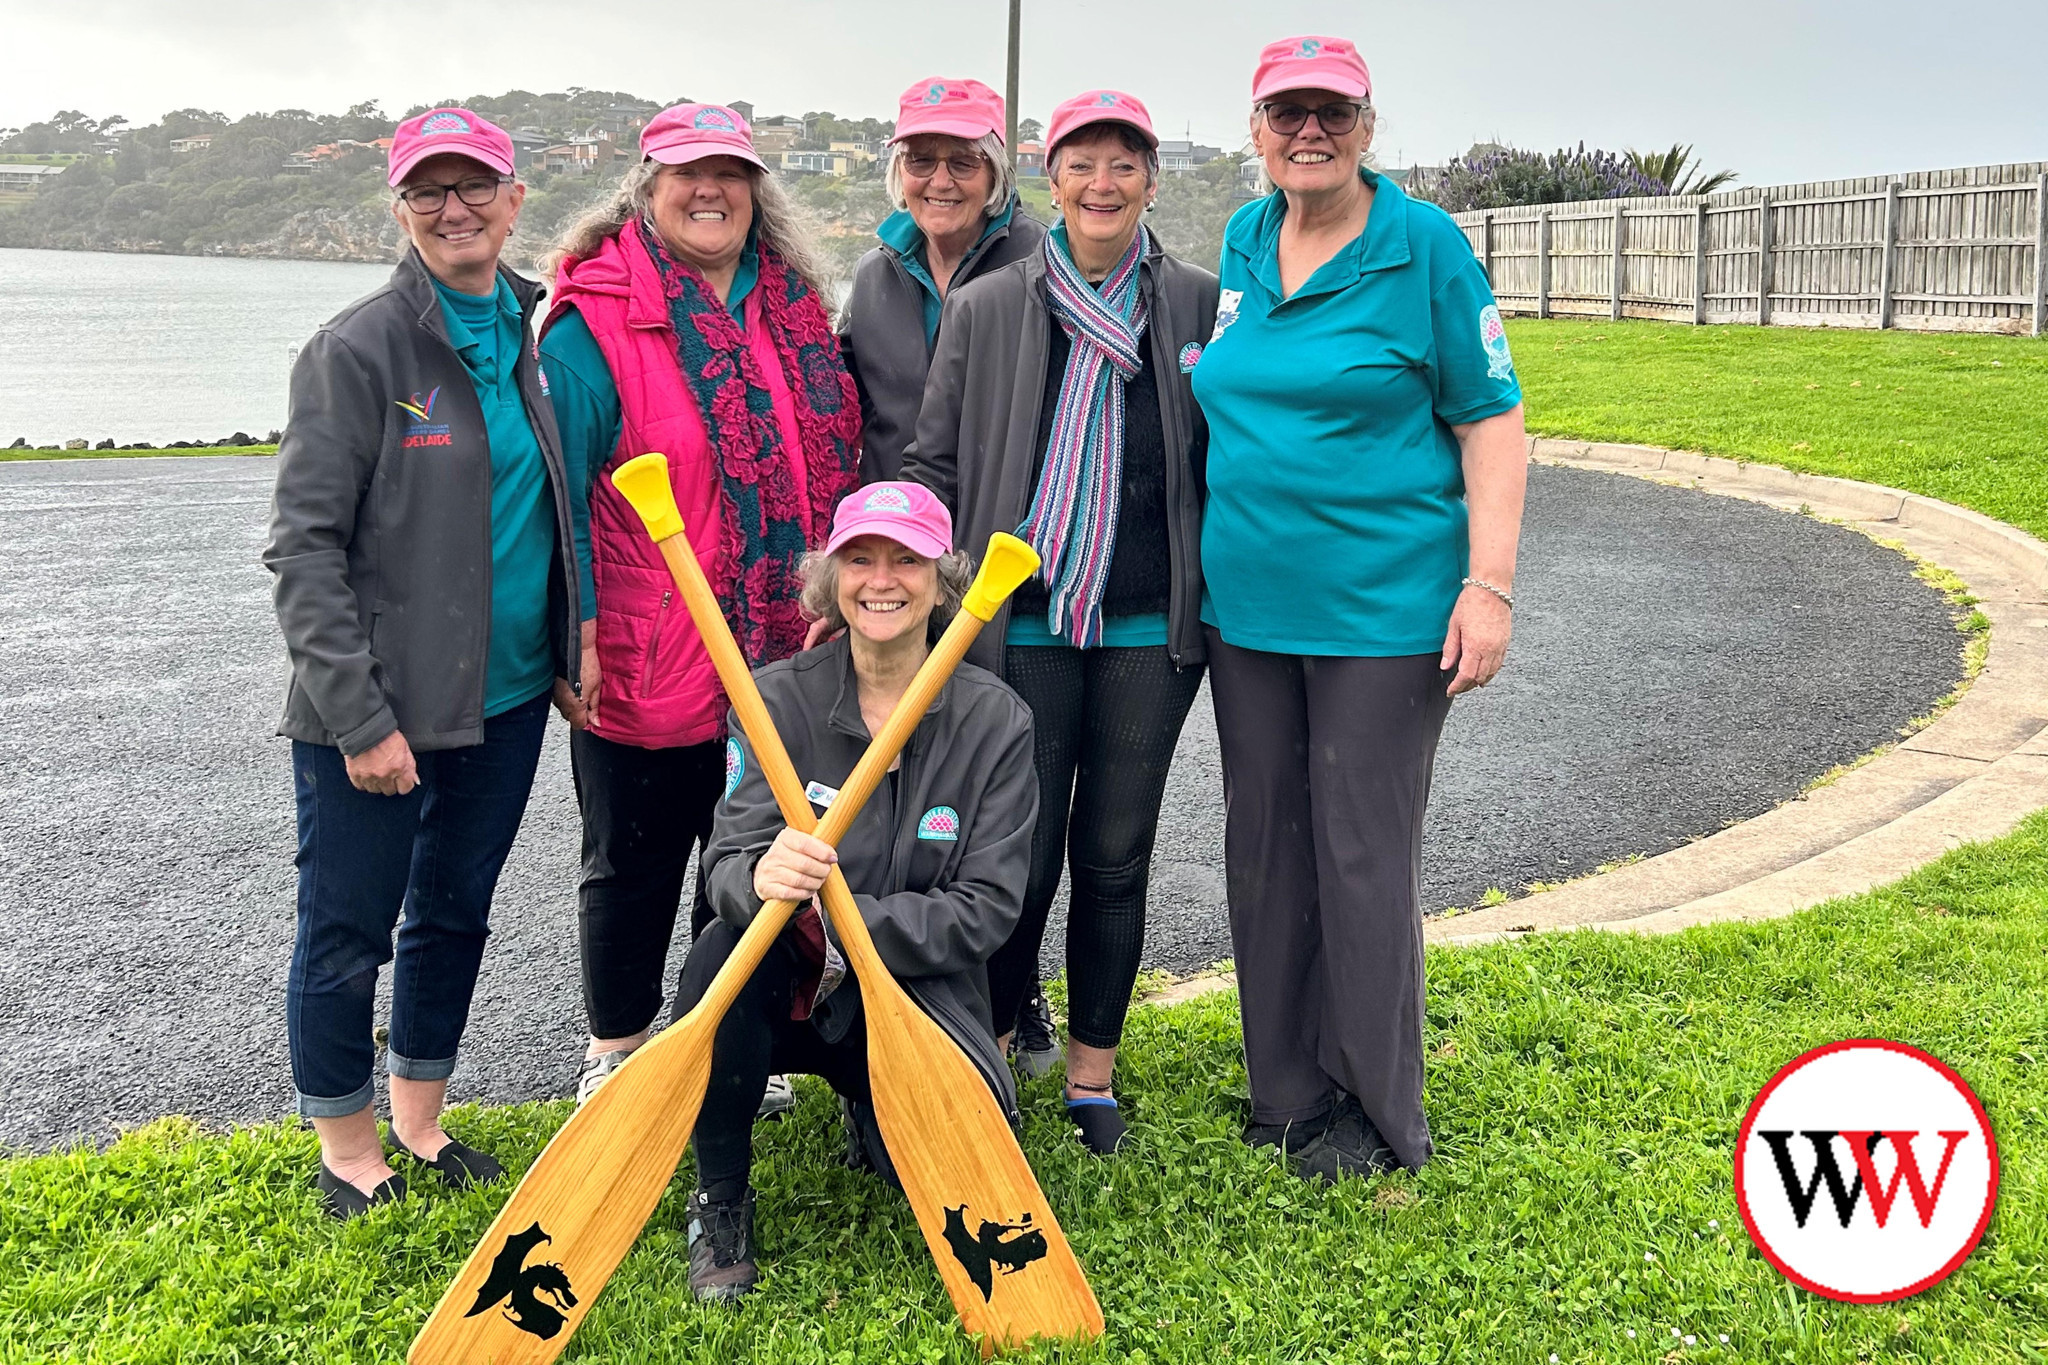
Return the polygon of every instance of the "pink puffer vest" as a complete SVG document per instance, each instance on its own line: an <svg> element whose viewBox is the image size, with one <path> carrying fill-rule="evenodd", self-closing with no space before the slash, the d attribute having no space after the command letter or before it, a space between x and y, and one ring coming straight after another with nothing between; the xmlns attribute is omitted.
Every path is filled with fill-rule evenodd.
<svg viewBox="0 0 2048 1365"><path fill-rule="evenodd" d="M567 307L579 311L604 355L622 403L620 444L590 488L591 547L597 602L597 652L602 671L598 718L593 734L646 749L694 745L723 737L727 702L709 656L644 525L607 476L619 462L653 450L667 455L677 504L699 563L715 584L715 566L733 531L708 435L677 360L677 343L658 274L639 238L638 225L631 221L593 257L563 264L550 312L550 323ZM786 451L802 450L795 401L761 312L758 289L744 303L746 334L770 386ZM803 459L791 459L800 498L806 481Z"/></svg>

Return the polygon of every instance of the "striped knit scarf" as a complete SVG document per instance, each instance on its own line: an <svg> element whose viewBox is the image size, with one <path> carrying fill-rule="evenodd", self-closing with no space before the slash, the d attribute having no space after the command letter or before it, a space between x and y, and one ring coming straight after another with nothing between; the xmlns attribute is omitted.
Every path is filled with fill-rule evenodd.
<svg viewBox="0 0 2048 1365"><path fill-rule="evenodd" d="M1071 260L1063 223L1047 234L1043 249L1050 311L1071 342L1041 476L1028 516L1017 532L1040 554L1049 595L1048 630L1085 648L1101 643L1103 623L1101 604L1113 553L1120 498L1125 435L1125 386L1143 368L1140 347L1149 316L1140 284L1140 268L1151 242L1142 223L1126 253L1098 288L1091 286Z"/></svg>
<svg viewBox="0 0 2048 1365"><path fill-rule="evenodd" d="M786 450L769 383L739 325L698 270L668 253L657 234L629 224L641 238L661 278L677 343L679 363L711 442L731 531L710 576L727 620L751 667L791 656L800 650L808 624L801 613L799 563L806 550L825 543L835 502L858 483L860 414L856 389L843 363L823 302L774 251L759 249L756 287L761 313L795 401L802 449ZM802 462L804 493L800 497L793 466Z"/></svg>

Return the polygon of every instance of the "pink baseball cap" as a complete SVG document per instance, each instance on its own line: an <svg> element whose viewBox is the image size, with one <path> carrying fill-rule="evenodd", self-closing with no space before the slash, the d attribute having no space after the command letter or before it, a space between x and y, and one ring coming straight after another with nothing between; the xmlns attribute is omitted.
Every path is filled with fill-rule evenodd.
<svg viewBox="0 0 2048 1365"><path fill-rule="evenodd" d="M750 125L736 110L717 104L687 103L665 108L642 129L639 145L644 157L676 166L714 155L731 155L764 170L769 168L752 146Z"/></svg>
<svg viewBox="0 0 2048 1365"><path fill-rule="evenodd" d="M1104 89L1088 91L1064 101L1054 109L1044 143L1048 157L1059 143L1078 129L1092 123L1106 121L1122 123L1137 130L1149 146L1156 149L1158 144L1146 106L1135 97L1123 92Z"/></svg>
<svg viewBox="0 0 2048 1365"><path fill-rule="evenodd" d="M1351 41L1329 36L1307 35L1270 43L1262 49L1254 78L1253 100L1260 101L1289 90L1326 89L1349 97L1371 99L1371 82L1368 69Z"/></svg>
<svg viewBox="0 0 2048 1365"><path fill-rule="evenodd" d="M502 128L467 109L455 107L434 108L398 124L389 153L389 184L396 188L417 164L436 155L453 154L467 157L502 175L515 174L513 142Z"/></svg>
<svg viewBox="0 0 2048 1365"><path fill-rule="evenodd" d="M977 80L933 77L916 82L899 99L899 114L890 143L897 143L919 134L942 134L973 140L992 133L1001 141L1005 134L1005 101L999 93Z"/></svg>
<svg viewBox="0 0 2048 1365"><path fill-rule="evenodd" d="M910 482L876 482L855 490L837 504L826 552L831 554L856 537L872 534L888 537L925 557L935 559L952 550L952 519L945 505L924 486Z"/></svg>

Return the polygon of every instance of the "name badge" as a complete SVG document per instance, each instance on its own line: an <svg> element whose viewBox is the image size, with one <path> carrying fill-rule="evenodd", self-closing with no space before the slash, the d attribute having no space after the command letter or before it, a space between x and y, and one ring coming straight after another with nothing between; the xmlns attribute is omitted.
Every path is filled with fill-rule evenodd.
<svg viewBox="0 0 2048 1365"><path fill-rule="evenodd" d="M839 795L839 790L813 780L806 787L805 796L808 801L822 810L830 807Z"/></svg>

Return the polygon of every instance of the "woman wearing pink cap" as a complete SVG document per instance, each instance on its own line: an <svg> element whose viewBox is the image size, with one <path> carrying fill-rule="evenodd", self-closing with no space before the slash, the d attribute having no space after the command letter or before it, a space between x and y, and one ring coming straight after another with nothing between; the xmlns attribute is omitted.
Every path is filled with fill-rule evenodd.
<svg viewBox="0 0 2048 1365"><path fill-rule="evenodd" d="M579 923L590 1038L577 1091L585 1099L645 1039L663 1001L663 972L692 846L706 839L723 778L726 701L708 656L637 516L603 474L617 460L663 451L692 542L743 652L755 666L794 655L804 642L799 560L824 540L832 506L856 481L860 407L830 327L819 264L739 114L721 105L684 104L661 111L641 132L642 159L608 202L571 226L547 261L557 289L540 346L578 502L588 502L588 576L584 583L585 675L570 749L584 831ZM710 918L700 880L692 928Z"/></svg>
<svg viewBox="0 0 2048 1365"><path fill-rule="evenodd" d="M840 339L845 357L859 387L864 421L862 476L867 481L896 478L904 448L911 440L947 292L1038 251L1045 229L1020 209L1010 157L1004 143L1005 111L1003 97L979 81L933 77L913 84L901 97L886 177L887 192L898 210L876 229L881 244L863 256L857 266Z"/></svg>
<svg viewBox="0 0 2048 1365"><path fill-rule="evenodd" d="M1020 912L1037 803L1029 713L1010 688L979 668L963 663L918 726L897 767L836 849L786 826L750 744L735 720L725 747L725 788L700 872L719 920L705 929L685 964L678 1010L698 1001L764 900L813 898L835 862L846 876L880 955L894 977L977 1065L1014 1126L1019 1122L1015 1091L991 1027L985 961L1010 934ZM827 550L804 561L804 608L843 635L823 646L758 671L760 692L816 808L827 809L923 662L972 579L969 556L952 550L951 517L932 493L912 483L879 483L858 490L839 503ZM840 1094L850 1162L895 1182L871 1107L859 982L847 973L813 906L793 919L720 1024L709 1082L694 1136L698 1188L690 1200L690 1282L699 1299L736 1299L755 1283L750 1172L752 1120L771 1071L821 1074Z"/></svg>
<svg viewBox="0 0 2048 1365"><path fill-rule="evenodd" d="M1437 741L1453 696L1492 679L1506 652L1526 465L1520 391L1488 280L1455 222L1363 164L1374 130L1370 75L1352 43L1311 35L1268 44L1255 74L1250 133L1275 192L1238 210L1225 232L1219 314L1193 383L1211 429L1203 539L1208 653L1225 778L1227 884L1252 1103L1248 1142L1282 1148L1302 1176L1327 1180L1422 1164L1433 1150L1423 1103L1423 953L1418 886L1422 828ZM1278 571L1286 554L1312 554L1313 574Z"/></svg>
<svg viewBox="0 0 2048 1365"><path fill-rule="evenodd" d="M1166 254L1141 223L1157 189L1157 145L1144 104L1124 92L1095 89L1056 108L1047 137L1053 198L1063 217L1036 254L959 289L949 300L906 471L947 501L970 544L997 530L1017 530L1038 548L1046 568L1013 596L968 657L1003 676L1032 709L1042 817L1033 841L1031 882L1017 933L989 964L998 1028L1015 1031L1020 1065L1035 1072L1058 1061L1037 979L1040 943L1063 868L1069 873L1067 1099L1079 1138L1095 1153L1115 1152L1127 1131L1112 1090L1115 1056L1142 950L1151 855L1171 754L1202 677L1200 526L1204 427L1188 382L1215 319L1217 277Z"/></svg>
<svg viewBox="0 0 2048 1365"><path fill-rule="evenodd" d="M499 1175L494 1158L449 1138L439 1123L486 941L491 898L530 794L552 689L574 708L580 618L569 478L529 334L540 289L498 263L523 201L508 134L466 108L435 108L399 124L390 152L391 209L410 245L390 281L325 324L301 351L292 373L289 423L280 446L270 540L264 552L292 670L281 733L291 738L298 835L297 931L287 988L288 1032L298 1108L319 1134L323 1207L348 1218L404 1193L377 1132L372 1014L381 965L393 964L387 1067L393 1152L456 1187Z"/></svg>

